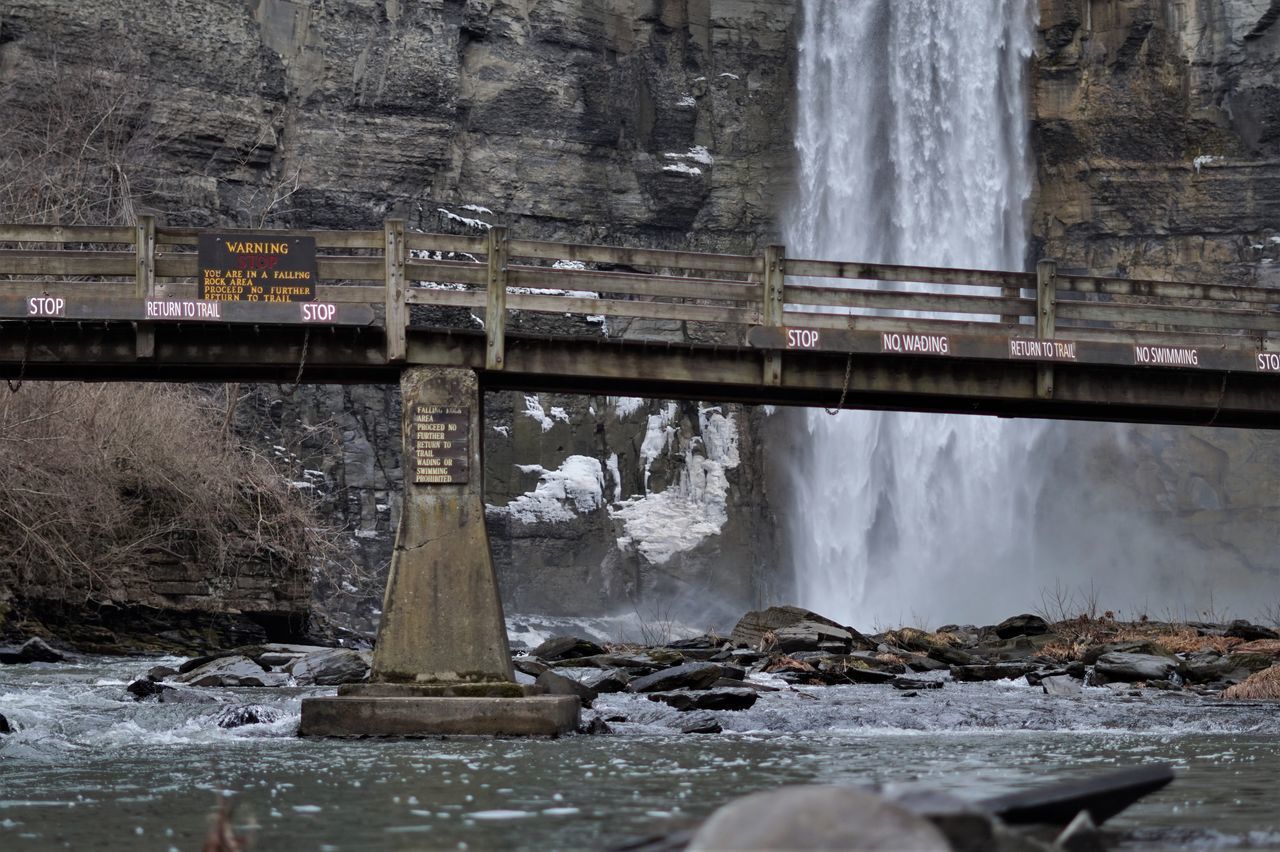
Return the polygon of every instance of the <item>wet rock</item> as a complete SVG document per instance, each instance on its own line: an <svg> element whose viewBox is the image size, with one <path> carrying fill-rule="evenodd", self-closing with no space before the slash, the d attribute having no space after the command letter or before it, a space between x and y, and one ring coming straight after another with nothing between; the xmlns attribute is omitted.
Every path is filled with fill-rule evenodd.
<svg viewBox="0 0 1280 852"><path fill-rule="evenodd" d="M821 650L822 643L836 643L843 649L854 647L869 649L875 646L858 632L811 611L795 606L775 606L765 610L748 612L739 621L731 633L730 642L736 646L760 649L767 647L786 652L802 650Z"/></svg>
<svg viewBox="0 0 1280 852"><path fill-rule="evenodd" d="M1100 683L1166 680L1178 671L1178 661L1170 657L1158 655L1115 651L1104 654L1098 658L1094 670L1095 679Z"/></svg>
<svg viewBox="0 0 1280 852"><path fill-rule="evenodd" d="M944 669L947 665L968 665L974 662L973 656L960 648L947 645L935 645L928 650L927 657L942 664Z"/></svg>
<svg viewBox="0 0 1280 852"><path fill-rule="evenodd" d="M174 677L172 681L199 687L212 687L241 686L244 679L255 679L264 674L262 667L247 657L237 655L215 658ZM261 685L261 680L257 682L245 685Z"/></svg>
<svg viewBox="0 0 1280 852"><path fill-rule="evenodd" d="M133 700L140 701L152 697L157 696L166 691L172 691L173 687L162 684L148 678L132 681L126 688L126 693L133 697Z"/></svg>
<svg viewBox="0 0 1280 852"><path fill-rule="evenodd" d="M1227 657L1214 651L1199 651L1186 655L1181 668L1187 683L1202 684L1223 680L1233 667Z"/></svg>
<svg viewBox="0 0 1280 852"><path fill-rule="evenodd" d="M568 636L560 636L550 638L533 649L528 655L550 661L593 656L603 654L605 649L595 643L578 637Z"/></svg>
<svg viewBox="0 0 1280 852"><path fill-rule="evenodd" d="M611 669L589 675L581 682L600 694L621 692L625 690L628 683L632 680L632 676L620 669Z"/></svg>
<svg viewBox="0 0 1280 852"><path fill-rule="evenodd" d="M1227 656L1228 670L1223 674L1222 679L1230 683L1237 683L1245 680L1254 673L1268 669L1274 662L1273 658L1264 654L1234 653Z"/></svg>
<svg viewBox="0 0 1280 852"><path fill-rule="evenodd" d="M1042 617L1031 614L1023 614L1008 618L995 626L994 631L997 636L1002 639L1009 639L1019 636L1029 636L1045 634L1049 632L1049 625Z"/></svg>
<svg viewBox="0 0 1280 852"><path fill-rule="evenodd" d="M23 664L39 662L53 663L67 660L65 655L49 646L45 641L37 637L33 637L18 647L6 647L0 648L0 663L7 664Z"/></svg>
<svg viewBox="0 0 1280 852"><path fill-rule="evenodd" d="M917 672L938 671L947 670L949 665L929 656L914 654L908 658L907 666L913 671Z"/></svg>
<svg viewBox="0 0 1280 852"><path fill-rule="evenodd" d="M578 727L578 732L587 735L601 735L612 734L613 730L603 718L596 716Z"/></svg>
<svg viewBox="0 0 1280 852"><path fill-rule="evenodd" d="M837 677L832 683L850 683L873 684L888 683L898 674L905 671L905 667L898 666L896 671L891 668L874 667L863 661L846 657L824 660L819 663L822 674Z"/></svg>
<svg viewBox="0 0 1280 852"><path fill-rule="evenodd" d="M1167 657L1172 657L1171 653L1165 648L1157 643L1149 641L1132 641L1128 642L1110 643L1091 646L1085 650L1080 659L1087 665L1095 665L1103 655L1114 652L1129 653Z"/></svg>
<svg viewBox="0 0 1280 852"><path fill-rule="evenodd" d="M283 717L283 712L275 708L259 705L235 705L224 709L216 716L216 723L219 728L230 729L249 725L274 723Z"/></svg>
<svg viewBox="0 0 1280 852"><path fill-rule="evenodd" d="M900 690L941 689L944 685L942 681L916 679L905 677L896 677L891 682L893 687Z"/></svg>
<svg viewBox="0 0 1280 852"><path fill-rule="evenodd" d="M1097 826L1087 810L1082 810L1076 816L1058 836L1054 841L1054 847L1069 852L1104 852L1109 848Z"/></svg>
<svg viewBox="0 0 1280 852"><path fill-rule="evenodd" d="M688 846L689 852L729 849L742 850L807 849L880 850L914 850L918 852L949 852L952 848L945 836L925 818L870 792L836 786L789 786L740 798L718 809L699 829Z"/></svg>
<svg viewBox="0 0 1280 852"><path fill-rule="evenodd" d="M178 674L178 670L168 666L159 665L147 670L146 678L153 681L161 681Z"/></svg>
<svg viewBox="0 0 1280 852"><path fill-rule="evenodd" d="M0 714L0 735L6 735L14 732L14 728L7 718L2 714Z"/></svg>
<svg viewBox="0 0 1280 852"><path fill-rule="evenodd" d="M710 634L705 634L700 636L679 640L677 640L666 643L666 647L675 649L684 650L713 649L719 650L723 642L722 638L714 636Z"/></svg>
<svg viewBox="0 0 1280 852"><path fill-rule="evenodd" d="M721 733L723 729L715 716L710 713L699 713L686 720L681 727L681 732L688 734L714 734Z"/></svg>
<svg viewBox="0 0 1280 852"><path fill-rule="evenodd" d="M725 688L702 691L681 691L654 693L647 694L648 700L661 702L681 711L704 710L717 710L736 711L748 709L756 703L759 694L754 690L747 688Z"/></svg>
<svg viewBox="0 0 1280 852"><path fill-rule="evenodd" d="M683 655L671 651L669 656L663 655L660 648L652 652L665 657L668 662L657 662L653 657L646 655L622 654L602 654L552 661L551 665L557 668L624 668L634 673L650 673L659 669L684 662Z"/></svg>
<svg viewBox="0 0 1280 852"><path fill-rule="evenodd" d="M1038 666L1033 663L997 663L984 665L950 666L950 673L953 680L963 682L982 682L1006 679L1017 679L1037 670Z"/></svg>
<svg viewBox="0 0 1280 852"><path fill-rule="evenodd" d="M580 701L583 707L591 707L598 694L596 690L584 683L551 670L547 670L537 677L536 683L547 691L551 695L565 695L576 696Z"/></svg>
<svg viewBox="0 0 1280 852"><path fill-rule="evenodd" d="M313 684L327 686L359 682L367 679L370 669L370 664L364 653L344 648L334 648L306 655L289 666L288 670L300 686Z"/></svg>
<svg viewBox="0 0 1280 852"><path fill-rule="evenodd" d="M683 664L666 669L632 680L627 686L628 692L653 692L666 691L683 688L696 689L707 689L722 676L722 667L709 661Z"/></svg>
<svg viewBox="0 0 1280 852"><path fill-rule="evenodd" d="M1240 619L1231 622L1225 632L1225 636L1243 639L1247 641L1280 639L1280 634L1275 630L1251 623L1246 620Z"/></svg>
<svg viewBox="0 0 1280 852"><path fill-rule="evenodd" d="M947 837L953 852L992 852L996 850L1004 850L996 836L999 830L997 822L991 815L971 802L937 790L907 788L889 797L894 803L927 820Z"/></svg>
<svg viewBox="0 0 1280 852"><path fill-rule="evenodd" d="M156 699L158 703L167 704L213 704L220 703L219 698L207 691L196 689L171 687L164 685L161 691L157 694Z"/></svg>
<svg viewBox="0 0 1280 852"><path fill-rule="evenodd" d="M1057 696L1079 695L1082 691L1083 682L1066 675L1042 677L1040 684L1045 694Z"/></svg>
<svg viewBox="0 0 1280 852"><path fill-rule="evenodd" d="M515 670L535 678L550 668L547 664L531 657L524 656L514 658L512 663Z"/></svg>

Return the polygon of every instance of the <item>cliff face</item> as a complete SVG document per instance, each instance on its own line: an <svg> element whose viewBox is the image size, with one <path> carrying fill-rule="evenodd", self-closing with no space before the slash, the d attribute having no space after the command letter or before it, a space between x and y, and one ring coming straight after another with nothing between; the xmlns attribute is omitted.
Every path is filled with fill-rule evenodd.
<svg viewBox="0 0 1280 852"><path fill-rule="evenodd" d="M1040 44L1034 90L1035 138L1039 181L1032 226L1042 254L1067 267L1136 277L1213 281L1280 287L1280 7L1269 0L1188 0L1184 2L1041 0ZM1125 428L1078 433L1071 453L1106 486L1091 495L1116 511L1143 521L1199 566L1202 587L1239 602L1280 592L1280 439L1275 434L1213 429Z"/></svg>
<svg viewBox="0 0 1280 852"><path fill-rule="evenodd" d="M130 164L138 205L170 224L368 228L400 216L414 229L474 233L502 224L519 237L754 253L774 237L773 216L789 178L793 0L219 0L171 5L65 0L12 0L0 12L0 68L15 87L35 87L63 68L83 71L95 101L131 87L142 96L128 100L141 154ZM774 550L752 413L735 407L495 395L487 403L486 472L504 594L516 608L563 611L624 607L656 589L671 593L708 585L748 603ZM253 387L237 413L238 428L290 463L348 533L357 564L347 593L334 588L333 603L352 617L371 613L398 516L398 395L395 388L302 388L295 394ZM565 467L600 475L600 498L562 497ZM635 322L608 331L683 339L699 332L670 324Z"/></svg>

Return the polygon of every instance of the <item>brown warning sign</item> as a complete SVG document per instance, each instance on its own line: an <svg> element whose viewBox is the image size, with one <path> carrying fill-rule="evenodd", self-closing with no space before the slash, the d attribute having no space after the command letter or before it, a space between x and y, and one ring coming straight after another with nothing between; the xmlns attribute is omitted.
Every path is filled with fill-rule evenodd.
<svg viewBox="0 0 1280 852"><path fill-rule="evenodd" d="M466 407L435 406L419 404L413 408L411 427L411 451L415 484L463 484L468 482L470 453L469 442L470 412Z"/></svg>
<svg viewBox="0 0 1280 852"><path fill-rule="evenodd" d="M263 235L233 235L201 234L198 241L198 277L199 299L213 301L243 301L276 302L311 301L315 299L316 268L315 238L311 237L274 237Z"/></svg>

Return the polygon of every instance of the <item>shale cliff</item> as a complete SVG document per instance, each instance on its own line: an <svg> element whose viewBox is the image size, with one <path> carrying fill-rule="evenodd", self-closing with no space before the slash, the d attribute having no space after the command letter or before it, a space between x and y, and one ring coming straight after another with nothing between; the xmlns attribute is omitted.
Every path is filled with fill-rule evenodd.
<svg viewBox="0 0 1280 852"><path fill-rule="evenodd" d="M1271 0L1114 0L1041 0L1040 45L1034 79L1034 137L1039 185L1031 221L1040 252L1066 267L1134 277L1226 282L1280 288L1280 4ZM1097 485L1082 499L1100 501L1099 512L1121 512L1159 532L1160 547L1184 551L1183 562L1196 565L1199 587L1238 608L1255 605L1237 614L1255 616L1258 598L1274 599L1280 588L1280 442L1275 433L1226 430L1123 427L1076 433L1073 464L1093 471Z"/></svg>
<svg viewBox="0 0 1280 852"><path fill-rule="evenodd" d="M363 0L316 2L218 0L158 5L68 0L13 0L0 11L0 68L10 85L31 90L68 73L86 81L86 107L117 101L131 112L130 185L137 206L170 224L368 228L397 216L417 230L475 233L500 224L521 237L754 253L775 237L773 217L789 181L794 3L789 0ZM647 607L650 596L712 586L734 609L759 597L775 549L756 427L762 413L717 405L496 395L486 405L486 472L502 587L512 608L555 612ZM289 395L274 387L255 387L237 407L236 426L296 470L297 486L317 495L349 534L358 569L328 596L351 616L374 616L398 510L398 395L393 387L303 388ZM637 321L588 331L682 339L700 332L674 324Z"/></svg>

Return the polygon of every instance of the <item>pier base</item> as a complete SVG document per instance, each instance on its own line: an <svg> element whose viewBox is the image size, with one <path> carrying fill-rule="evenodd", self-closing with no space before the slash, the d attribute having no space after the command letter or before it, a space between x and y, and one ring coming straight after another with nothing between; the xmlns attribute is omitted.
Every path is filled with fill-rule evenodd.
<svg viewBox="0 0 1280 852"><path fill-rule="evenodd" d="M482 401L475 372L462 368L410 367L402 373L403 502L369 683L342 687L338 696L303 700L300 736L418 736L448 734L515 735L555 735L577 728L580 705L576 697L532 695L515 680L484 520L482 445Z"/></svg>

